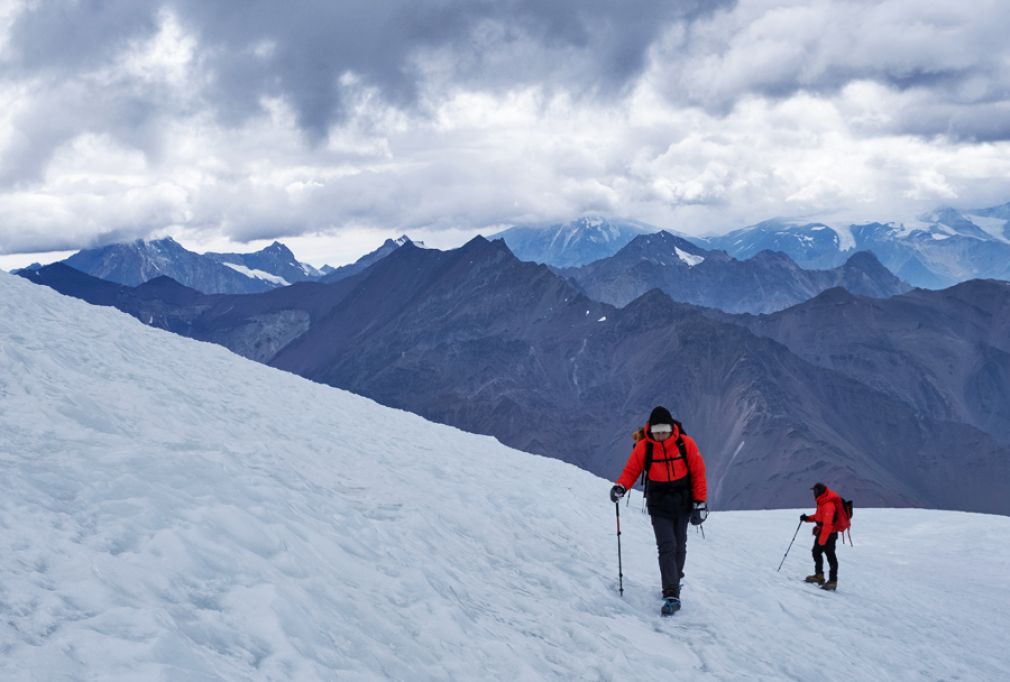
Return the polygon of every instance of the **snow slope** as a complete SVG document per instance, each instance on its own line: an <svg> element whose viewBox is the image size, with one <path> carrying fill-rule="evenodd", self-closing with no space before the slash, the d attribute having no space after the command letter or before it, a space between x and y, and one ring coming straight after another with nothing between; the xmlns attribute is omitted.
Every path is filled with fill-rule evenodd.
<svg viewBox="0 0 1010 682"><path fill-rule="evenodd" d="M288 286L291 284L281 277L262 270L254 269L238 264L227 262L222 262L222 265L254 279L260 279L281 286Z"/></svg>
<svg viewBox="0 0 1010 682"><path fill-rule="evenodd" d="M705 538L691 534L683 611L672 619L659 619L657 572L648 519L638 513L639 496L623 511L625 596L617 596L614 507L605 500L610 483L553 459L532 456L243 359L222 349L154 330L112 309L95 307L0 273L0 678L14 680L113 680L776 679L1008 679L1008 518L947 512L858 510L853 535L858 546L841 548L841 589L833 596L797 582L809 569L809 535L802 533L780 574L774 571L796 526L796 512L712 513Z"/></svg>

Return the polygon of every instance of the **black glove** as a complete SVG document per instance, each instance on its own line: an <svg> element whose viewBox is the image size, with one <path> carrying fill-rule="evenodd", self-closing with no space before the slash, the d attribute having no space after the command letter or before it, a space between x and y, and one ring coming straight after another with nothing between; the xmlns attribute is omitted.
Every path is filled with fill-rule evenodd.
<svg viewBox="0 0 1010 682"><path fill-rule="evenodd" d="M801 522L805 522L809 521L809 517L805 514L801 514L800 517Z"/></svg>
<svg viewBox="0 0 1010 682"><path fill-rule="evenodd" d="M690 523L695 526L700 525L707 519L708 513L707 504L704 502L694 502L691 514Z"/></svg>
<svg viewBox="0 0 1010 682"><path fill-rule="evenodd" d="M611 488L610 493L610 498L612 502L618 502L626 494L626 490L622 485L616 484Z"/></svg>

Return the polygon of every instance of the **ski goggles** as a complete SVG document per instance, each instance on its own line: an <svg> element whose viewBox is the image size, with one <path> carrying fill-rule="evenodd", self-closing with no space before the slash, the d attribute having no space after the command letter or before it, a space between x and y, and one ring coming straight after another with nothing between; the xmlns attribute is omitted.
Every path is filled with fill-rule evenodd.
<svg viewBox="0 0 1010 682"><path fill-rule="evenodd" d="M653 436L658 437L667 437L671 435L673 431L672 425L660 424L650 426L650 431Z"/></svg>

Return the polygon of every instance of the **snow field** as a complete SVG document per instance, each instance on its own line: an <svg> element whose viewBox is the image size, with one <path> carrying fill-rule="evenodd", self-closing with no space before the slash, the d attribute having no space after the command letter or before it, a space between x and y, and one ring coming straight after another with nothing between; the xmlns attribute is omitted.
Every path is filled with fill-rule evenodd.
<svg viewBox="0 0 1010 682"><path fill-rule="evenodd" d="M652 532L638 495L622 511L625 596L618 597L614 506L606 500L610 483L561 462L510 450L488 437L472 435L247 361L222 349L148 328L113 309L97 308L0 273L0 678L15 680L182 680L709 679L1008 679L1010 664L1005 648L1009 518L917 510L856 510L853 548L840 547L840 592L830 595L797 581L811 570L808 527L803 528L780 574L774 572L797 524L799 511L712 512L704 539L691 531L683 611L670 620L658 617L659 587Z"/></svg>

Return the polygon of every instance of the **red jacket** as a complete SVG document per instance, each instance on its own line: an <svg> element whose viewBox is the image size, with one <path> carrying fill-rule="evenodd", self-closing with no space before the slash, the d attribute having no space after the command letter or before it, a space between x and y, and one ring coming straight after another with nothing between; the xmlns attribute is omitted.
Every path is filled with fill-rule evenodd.
<svg viewBox="0 0 1010 682"><path fill-rule="evenodd" d="M649 433L649 424L645 428L645 437L637 442L617 483L627 489L633 488L645 465L646 445L650 441L653 445L653 461L647 476L650 481L665 482L679 480L687 476L690 469L692 496L693 501L704 503L707 499L707 487L704 461L694 440L686 434L682 435L685 446L687 465L679 456L677 441L679 430L677 426L673 425L674 430L671 436L662 441L654 440ZM670 462L656 461L668 458L677 458Z"/></svg>
<svg viewBox="0 0 1010 682"><path fill-rule="evenodd" d="M817 510L814 515L807 517L807 521L815 523L820 527L817 544L822 545L826 544L831 533L837 531L836 522L837 514L843 514L841 497L834 491L828 489L816 499Z"/></svg>

